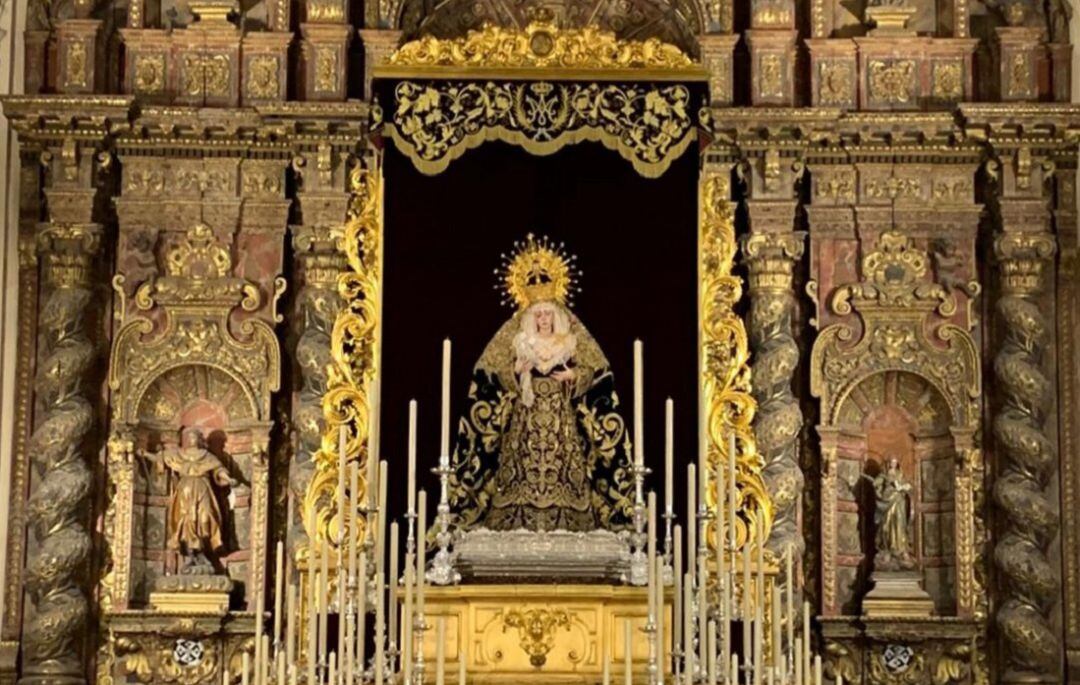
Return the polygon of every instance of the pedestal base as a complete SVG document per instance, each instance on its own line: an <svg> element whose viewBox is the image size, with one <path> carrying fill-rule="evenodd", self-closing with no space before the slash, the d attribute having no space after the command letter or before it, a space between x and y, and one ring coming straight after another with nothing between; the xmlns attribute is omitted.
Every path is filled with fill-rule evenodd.
<svg viewBox="0 0 1080 685"><path fill-rule="evenodd" d="M605 659L609 664L612 682L623 683L625 658L629 648L634 683L649 683L647 670L649 645L644 629L647 617L646 588L600 585L493 585L488 584L429 588L426 592L425 619L429 628L424 635L425 682L435 683L437 626L441 616L445 621L446 682L456 682L459 654L466 660L469 685L549 683L577 683L594 685L601 681ZM664 654L671 654L671 590L669 586L664 613ZM535 634L525 626L544 625L543 635ZM629 646L624 642L628 623L632 634Z"/></svg>
<svg viewBox="0 0 1080 685"><path fill-rule="evenodd" d="M875 571L872 576L874 587L864 598L862 604L864 615L871 618L882 617L904 617L917 618L928 617L933 614L934 602L922 586L922 575L916 571Z"/></svg>
<svg viewBox="0 0 1080 685"><path fill-rule="evenodd" d="M191 613L223 615L227 613L229 605L229 594L234 583L226 576L194 574L165 576L158 578L150 595L150 606L158 612L174 614Z"/></svg>

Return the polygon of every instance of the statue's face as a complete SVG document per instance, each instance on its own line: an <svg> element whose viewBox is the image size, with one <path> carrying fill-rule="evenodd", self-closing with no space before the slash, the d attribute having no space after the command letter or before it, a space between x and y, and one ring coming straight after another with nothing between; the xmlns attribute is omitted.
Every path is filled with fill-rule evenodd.
<svg viewBox="0 0 1080 685"><path fill-rule="evenodd" d="M535 319L537 326L538 333L542 335L549 335L553 333L554 319L554 312L548 308L538 309L535 315Z"/></svg>
<svg viewBox="0 0 1080 685"><path fill-rule="evenodd" d="M188 448L198 446L201 436L199 432L194 430L184 430L181 435L181 447Z"/></svg>

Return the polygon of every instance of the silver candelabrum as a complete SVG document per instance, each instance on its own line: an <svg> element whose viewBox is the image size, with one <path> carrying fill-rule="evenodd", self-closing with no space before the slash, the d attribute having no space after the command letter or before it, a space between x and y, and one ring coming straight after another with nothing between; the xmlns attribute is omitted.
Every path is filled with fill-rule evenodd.
<svg viewBox="0 0 1080 685"><path fill-rule="evenodd" d="M438 549L433 558L431 568L426 571L426 580L435 585L451 585L460 582L461 578L460 573L455 569L453 556L450 550L452 535L450 530L451 516L450 508L448 499L449 477L452 472L449 455L442 455L439 459L439 465L431 471L439 477L440 485L440 497L436 512L436 521L438 530L435 537Z"/></svg>
<svg viewBox="0 0 1080 685"><path fill-rule="evenodd" d="M629 572L629 576L625 581L635 586L645 586L648 582L649 571L648 567L646 522L647 510L644 495L644 479L652 471L643 465L639 465L635 462L631 470L635 480L635 503L633 516L634 530L631 541L633 547Z"/></svg>

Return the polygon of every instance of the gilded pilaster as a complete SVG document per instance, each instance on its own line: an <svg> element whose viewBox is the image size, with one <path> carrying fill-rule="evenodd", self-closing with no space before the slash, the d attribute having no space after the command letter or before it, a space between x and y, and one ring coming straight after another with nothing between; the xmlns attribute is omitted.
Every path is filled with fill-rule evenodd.
<svg viewBox="0 0 1080 685"><path fill-rule="evenodd" d="M1049 558L1049 549L1058 533L1059 516L1057 504L1051 500L1047 482L1057 464L1056 449L1045 433L1052 397L1051 383L1044 368L1051 337L1051 324L1044 311L1043 295L1051 273L1056 245L1053 235L1039 229L1038 212L1046 213L1041 201L1016 201L1001 200L1006 229L997 235L994 245L999 293L995 308L1001 334L994 362L994 375L1001 398L992 421L999 459L993 497L1002 515L1003 526L993 551L1001 589L996 621L1004 645L1002 682L1058 682L1059 644L1049 614L1059 598L1059 575ZM1011 230L1012 219L1022 211L1027 218L1021 225L1035 227L1033 231Z"/></svg>
<svg viewBox="0 0 1080 685"><path fill-rule="evenodd" d="M803 256L805 233L792 230L796 202L781 202L781 221L770 225L760 220L760 203L750 201L751 232L742 243L743 254L749 270L749 339L753 356L752 371L753 395L758 404L755 427L759 452L764 460L763 475L774 506L774 521L768 547L781 555L790 550L794 559L801 559L805 545L800 530L798 505L805 481L798 460L796 441L804 419L798 402L791 389L799 361L799 350L793 335L792 322L795 305L793 268Z"/></svg>

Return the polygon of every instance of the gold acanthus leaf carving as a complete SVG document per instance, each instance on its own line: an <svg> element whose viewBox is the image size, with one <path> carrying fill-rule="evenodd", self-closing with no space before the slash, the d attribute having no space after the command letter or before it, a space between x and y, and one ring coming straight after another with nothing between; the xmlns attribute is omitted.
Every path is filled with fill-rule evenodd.
<svg viewBox="0 0 1080 685"><path fill-rule="evenodd" d="M643 68L680 69L694 66L694 61L677 47L653 38L642 41L619 40L614 33L594 26L562 29L550 23L537 21L529 24L523 31L488 25L455 39L443 39L427 36L405 44L389 58L388 63L395 66L438 66L504 68L550 67L592 69L626 69Z"/></svg>
<svg viewBox="0 0 1080 685"><path fill-rule="evenodd" d="M870 99L875 102L883 102L893 104L907 104L913 99L915 84L915 62L911 60L870 60L868 80Z"/></svg>
<svg viewBox="0 0 1080 685"><path fill-rule="evenodd" d="M700 207L701 333L702 387L705 412L706 445L710 487L706 492L704 505L713 512L722 504L717 488L720 473L725 473L729 462L729 439L734 436L736 455L736 479L739 513L734 523L738 546L759 542L759 530L768 540L774 517L774 508L762 475L763 465L752 426L757 406L750 392L751 380L747 331L743 322L733 309L743 293L741 279L732 273L736 248L733 210L728 199L730 181L725 172L712 172L704 175L700 185ZM715 545L715 532L708 532L709 545Z"/></svg>
<svg viewBox="0 0 1080 685"><path fill-rule="evenodd" d="M382 247L382 202L381 159L374 154L354 166L349 177L351 195L348 219L344 227L344 251L349 269L338 279L338 290L344 304L335 320L330 342L332 362L328 368L327 390L321 399L324 424L320 449L313 455L315 471L308 485L303 504L303 519L307 539L314 545L343 539L339 525L343 519L335 512L339 459L339 437L342 426L346 428L345 448L347 460L358 464L358 500L365 501L368 485L367 478L369 422L369 393L377 373ZM358 530L350 532L362 539L369 522L364 514L357 516Z"/></svg>

